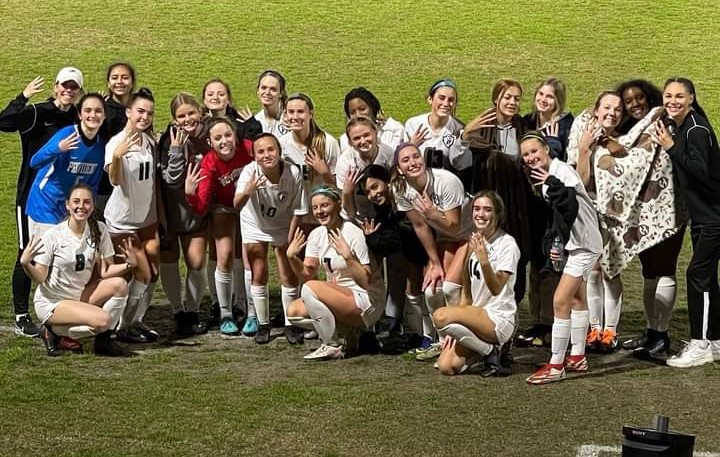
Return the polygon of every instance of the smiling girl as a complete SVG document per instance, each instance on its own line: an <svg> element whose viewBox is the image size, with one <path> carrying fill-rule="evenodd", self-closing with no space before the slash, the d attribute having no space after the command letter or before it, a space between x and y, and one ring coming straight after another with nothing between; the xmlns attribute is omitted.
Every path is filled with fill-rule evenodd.
<svg viewBox="0 0 720 457"><path fill-rule="evenodd" d="M92 189L84 183L72 187L65 202L68 218L48 230L42 237L33 237L21 257L21 263L30 278L38 284L34 299L35 310L44 327L42 335L49 356L59 355L61 334L75 339L95 336L94 347L97 355L120 356L128 354L109 337L119 321L128 298L128 287L123 275L134 268L136 260L128 240L123 243L121 250L125 255L125 264L113 264L114 251L112 242L104 224L98 222L93 218L94 202ZM96 265L100 265L100 278L94 283L90 282Z"/></svg>
<svg viewBox="0 0 720 457"><path fill-rule="evenodd" d="M115 245L119 246L130 238L137 261L133 273L133 280L130 284L128 302L118 332L118 338L130 342L146 342L158 339L160 334L146 326L142 320L149 306L158 274L158 260L159 242L157 232L157 217L155 187L155 141L149 133L153 124L155 105L153 95L147 88L141 88L131 96L126 113L128 120L123 130L112 138L106 146L105 165L113 191L108 201L104 214L108 229Z"/></svg>
<svg viewBox="0 0 720 457"><path fill-rule="evenodd" d="M292 303L288 310L289 319L296 325L309 329L314 328L323 344L319 348L305 356L305 360L325 360L343 358L344 350L338 339L338 325L363 329L372 327L382 315L384 308L385 290L380 270L376 265L371 266L371 260L362 230L350 222L344 221L340 214L341 208L340 194L333 187L323 186L313 190L311 201L312 213L320 225L314 229L306 239L301 229L296 229L286 252L291 266L296 275L304 280L300 298ZM327 280L317 280L318 268L322 264ZM300 260L299 256L305 246L305 260Z"/></svg>
<svg viewBox="0 0 720 457"><path fill-rule="evenodd" d="M307 205L301 172L299 168L281 159L281 150L278 140L271 134L263 133L253 143L252 155L255 161L244 168L238 180L234 200L235 209L240 210L241 230L243 234L243 245L252 271L250 292L260 326L254 340L259 344L268 343L270 335L268 277L268 267L267 256L269 243L273 246L277 262L278 274L281 285L281 296L285 319L285 335L289 344L303 343L302 332L291 325L287 317L287 310L290 303L298 297L298 281L289 265L286 253L288 245L288 233L293 233L300 224L300 218L308 213Z"/></svg>
<svg viewBox="0 0 720 457"><path fill-rule="evenodd" d="M103 172L105 141L100 137L99 132L105 119L104 104L100 93L85 94L78 103L79 124L62 128L37 152L31 157L30 166L38 171L28 197L27 209L30 225L30 233L39 236L47 229L63 220L66 216L65 200L69 190L74 184L85 183L96 191Z"/></svg>
<svg viewBox="0 0 720 457"><path fill-rule="evenodd" d="M160 186L164 218L161 222L160 269L163 288L174 312L176 323L176 332L180 335L190 335L204 333L206 329L199 319L199 308L206 286L205 255L207 247L208 226L207 218L196 215L188 205L184 195L184 184L188 168L192 165L199 162L210 149L207 139L207 134L200 104L191 94L180 92L171 100L170 109L173 120L161 137L159 142L162 179ZM185 283L185 301L182 300L182 284L178 262L181 248L187 271Z"/></svg>
<svg viewBox="0 0 720 457"><path fill-rule="evenodd" d="M523 117L528 128L542 132L550 143L553 156L565 161L567 156L566 150L570 131L574 118L572 114L566 110L566 104L567 96L565 83L558 78L550 77L541 82L536 88L532 112Z"/></svg>
<svg viewBox="0 0 720 457"><path fill-rule="evenodd" d="M678 368L698 366L720 360L720 299L717 276L720 255L720 151L715 133L698 102L694 84L687 78L676 77L668 79L663 88L663 105L669 121L667 128L661 120L656 121L657 132L653 137L653 141L663 147L671 157L674 166L673 170L685 198L690 218L693 249L693 254L687 269L687 300L690 325L690 340L680 353L667 360L667 365Z"/></svg>
<svg viewBox="0 0 720 457"><path fill-rule="evenodd" d="M288 129L283 125L282 120L285 104L287 100L286 81L283 75L274 70L266 70L259 76L257 86L257 96L263 108L255 114L255 119L261 123L263 132L273 134L278 138L288 132Z"/></svg>
<svg viewBox="0 0 720 457"><path fill-rule="evenodd" d="M446 336L438 363L440 373L447 375L461 374L478 362L485 359L485 369L481 375L486 377L500 374L498 348L511 339L514 330L517 305L514 298L513 286L520 254L519 249L512 236L508 235L501 227L505 211L503 202L494 191L483 191L475 195L472 201L472 214L474 230L470 238L463 275L463 295L461 299L461 306L440 308L433 313L433 320L440 334Z"/></svg>
<svg viewBox="0 0 720 457"><path fill-rule="evenodd" d="M210 120L208 127L208 143L212 149L202 159L200 163L189 167L185 181L185 194L188 204L197 215L202 216L209 213L212 224L212 235L217 255L217 265L214 271L214 279L221 315L220 330L223 335L235 336L240 333L232 314L233 266L236 236L238 229L238 215L233 202L236 184L243 167L251 161L250 151L253 145L247 140L239 141L236 135L234 122L224 117L217 117Z"/></svg>
<svg viewBox="0 0 720 457"><path fill-rule="evenodd" d="M567 257L560 280L554 294L554 322L552 327L551 358L548 364L543 366L526 380L531 384L543 384L563 380L567 371L587 371L588 367L585 355L585 342L589 316L586 295L586 281L602 250L602 239L600 234L596 210L577 172L564 162L551 158L549 145L540 132L528 132L520 141L522 161L529 170L531 178L553 210L553 224L546 234L544 249L554 261L563 261L563 255L551 252L548 241L558 238L562 241ZM566 352L569 341L571 345L571 354L566 358Z"/></svg>
<svg viewBox="0 0 720 457"><path fill-rule="evenodd" d="M437 168L441 167L456 172L468 168L472 160L466 144L460 139L463 132L463 124L454 117L458 101L457 87L454 81L447 79L443 79L434 83L429 89L426 99L431 111L406 120L404 140L417 146L424 156L430 150L432 162L426 164L430 167Z"/></svg>
<svg viewBox="0 0 720 457"><path fill-rule="evenodd" d="M465 192L459 178L447 170L426 168L424 159L418 147L411 143L404 143L396 148L392 182L393 191L398 211L405 212L430 259L426 266L422 288L425 294L426 304L431 312L445 305L457 305L460 297L463 262L463 251L467 237L472 229L470 205L470 199ZM421 361L439 355L440 349L439 343L426 348L417 355ZM425 335L425 344L432 336Z"/></svg>
<svg viewBox="0 0 720 457"><path fill-rule="evenodd" d="M374 122L377 127L378 141L393 149L403 141L404 135L404 126L399 122L390 117L386 116L382 110L380 102L374 94L364 87L358 87L351 90L346 94L344 104L344 112L348 121L362 117L366 118ZM347 132L340 137L340 145L342 152L351 144Z"/></svg>

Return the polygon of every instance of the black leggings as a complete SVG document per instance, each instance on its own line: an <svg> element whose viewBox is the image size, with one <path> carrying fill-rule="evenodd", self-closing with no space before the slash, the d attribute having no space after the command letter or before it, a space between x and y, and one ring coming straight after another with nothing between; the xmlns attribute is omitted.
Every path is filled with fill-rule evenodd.
<svg viewBox="0 0 720 457"><path fill-rule="evenodd" d="M686 226L682 226L677 233L666 239L654 246L639 253L639 258L641 263L643 278L649 279L653 279L665 276L673 276L676 274L678 257L682 248Z"/></svg>

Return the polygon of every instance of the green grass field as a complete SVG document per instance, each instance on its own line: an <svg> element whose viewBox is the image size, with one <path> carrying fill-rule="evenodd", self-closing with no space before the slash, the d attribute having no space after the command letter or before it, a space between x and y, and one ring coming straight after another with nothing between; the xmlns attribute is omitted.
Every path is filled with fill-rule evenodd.
<svg viewBox="0 0 720 457"><path fill-rule="evenodd" d="M680 371L637 361L623 353L591 358L591 373L553 386L528 387L523 380L546 355L543 351L517 350L513 377L487 380L472 376L444 379L428 365L398 356L364 356L326 364L302 363L303 349L291 348L281 338L262 348L247 340L226 340L213 333L193 341L162 343L129 360L109 360L87 355L48 359L39 341L15 337L9 330L12 312L10 274L15 254L14 203L20 144L15 133L0 136L0 276L5 287L0 296L0 437L0 455L44 454L86 456L263 455L576 455L580 445L619 446L622 424L648 425L654 413L672 417L671 428L697 435L696 450L720 453L717 413L720 396L719 365ZM254 80L263 69L276 68L286 75L290 91L305 91L313 97L320 125L337 137L343 130L342 97L352 86L365 85L380 98L387 113L400 121L426 110L424 92L439 77L451 77L459 83L459 117L466 122L488 106L493 81L510 76L526 85L523 111L528 110L534 85L551 74L567 81L570 107L576 114L593 102L595 94L626 78L645 77L661 85L666 77L680 74L695 80L700 102L716 123L720 84L716 76L720 14L713 1L576 1L453 2L293 2L221 1L204 3L182 0L138 3L127 0L35 2L4 0L0 5L3 50L0 56L0 103L6 104L38 74L46 77L46 95L58 68L71 64L84 70L87 90L104 89L104 71L111 60L129 60L137 67L139 84L152 88L158 100L156 129L163 128L169 117L169 99L180 89L197 93L207 79L220 76L230 82L236 103L257 109ZM637 333L643 325L639 268L635 262L625 276L626 291L621 333ZM673 329L675 347L688 335L682 272ZM161 298L148 317L169 332L171 313ZM684 271L689 251L687 245L680 267Z"/></svg>

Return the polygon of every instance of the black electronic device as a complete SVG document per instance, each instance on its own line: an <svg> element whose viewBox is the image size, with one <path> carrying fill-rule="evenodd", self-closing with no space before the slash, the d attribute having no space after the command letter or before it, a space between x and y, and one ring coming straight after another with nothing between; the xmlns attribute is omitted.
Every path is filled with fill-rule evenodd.
<svg viewBox="0 0 720 457"><path fill-rule="evenodd" d="M695 436L668 430L669 418L664 416L656 416L654 421L653 428L644 428L627 426L623 426L623 433L624 437L623 441L622 452L622 457L692 457L694 448Z"/></svg>

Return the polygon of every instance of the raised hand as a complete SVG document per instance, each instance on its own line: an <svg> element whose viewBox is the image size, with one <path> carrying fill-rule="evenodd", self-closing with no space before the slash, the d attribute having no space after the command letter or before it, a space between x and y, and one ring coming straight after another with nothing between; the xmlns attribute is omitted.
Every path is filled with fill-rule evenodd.
<svg viewBox="0 0 720 457"><path fill-rule="evenodd" d="M557 122L552 122L547 124L544 128L544 132L546 136L551 137L558 138L559 126Z"/></svg>
<svg viewBox="0 0 720 457"><path fill-rule="evenodd" d="M199 182L207 178L207 176L203 174L199 163L189 163L188 170L186 175L185 184L185 195L195 195Z"/></svg>
<svg viewBox="0 0 720 457"><path fill-rule="evenodd" d="M80 137L77 131L74 132L62 140L58 143L58 147L61 152L67 152L71 150L77 149L80 142Z"/></svg>
<svg viewBox="0 0 720 457"><path fill-rule="evenodd" d="M342 193L346 194L353 194L356 186L362 175L362 171L356 167L349 167L344 177Z"/></svg>
<svg viewBox="0 0 720 457"><path fill-rule="evenodd" d="M26 266L31 264L35 257L45 252L41 250L43 247L42 238L33 235L29 243L23 251L20 260L20 264Z"/></svg>
<svg viewBox="0 0 720 457"><path fill-rule="evenodd" d="M340 229L335 229L328 232L329 236L330 246L334 248L337 253L347 261L353 256L352 251L350 247L342 235Z"/></svg>
<svg viewBox="0 0 720 457"><path fill-rule="evenodd" d="M253 117L253 115L249 108L246 106L236 110L238 111L238 115L239 117L235 119L240 123L244 123L252 117Z"/></svg>
<svg viewBox="0 0 720 457"><path fill-rule="evenodd" d="M266 176L263 173L262 176L256 168L253 173L249 181L245 184L244 192L246 195L250 195L254 193L257 189L262 187L266 184L267 180Z"/></svg>
<svg viewBox="0 0 720 457"><path fill-rule="evenodd" d="M580 137L579 146L580 151L590 151L595 144L602 135L603 133L602 127L594 118L588 122Z"/></svg>
<svg viewBox="0 0 720 457"><path fill-rule="evenodd" d="M546 180L550 175L548 171L544 169L540 168L535 168L530 170L530 175L533 181L535 186L544 184Z"/></svg>
<svg viewBox="0 0 720 457"><path fill-rule="evenodd" d="M136 251L134 246L135 236L131 236L124 239L118 247L118 251L117 256L125 259L128 267L133 268L137 267L137 260Z"/></svg>
<svg viewBox="0 0 720 457"><path fill-rule="evenodd" d="M122 141L121 140L116 148L114 153L116 157L122 157L128 153L131 147L138 144L140 137L140 132L136 132L126 133L126 134Z"/></svg>
<svg viewBox="0 0 720 457"><path fill-rule="evenodd" d="M330 170L328 165L324 158L320 156L320 154L313 149L308 149L305 155L305 164L312 167L318 174L322 175L329 174Z"/></svg>
<svg viewBox="0 0 720 457"><path fill-rule="evenodd" d="M374 218L369 220L366 217L362 222L362 228L365 236L367 236L379 230L381 223L376 224Z"/></svg>
<svg viewBox="0 0 720 457"><path fill-rule="evenodd" d="M181 147L185 145L189 138L189 134L183 129L179 127L171 127L170 132L171 146L176 147Z"/></svg>
<svg viewBox="0 0 720 457"><path fill-rule="evenodd" d="M425 126L420 126L413 134L410 139L410 143L414 144L415 146L419 147L426 141L430 138L429 133L429 129Z"/></svg>
<svg viewBox="0 0 720 457"><path fill-rule="evenodd" d="M440 211L427 194L428 193L424 193L413 200L412 202L414 209L424 216L426 219L430 219Z"/></svg>
<svg viewBox="0 0 720 457"><path fill-rule="evenodd" d="M29 83L27 85L23 91L23 95L26 99L30 99L34 95L43 91L44 77L38 76Z"/></svg>
<svg viewBox="0 0 720 457"><path fill-rule="evenodd" d="M486 239L484 235L480 233L473 233L469 240L469 246L472 251L480 263L487 263L488 261L487 243Z"/></svg>
<svg viewBox="0 0 720 457"><path fill-rule="evenodd" d="M306 237L303 231L299 228L297 228L290 241L285 254L289 257L296 257L300 254L307 243Z"/></svg>

